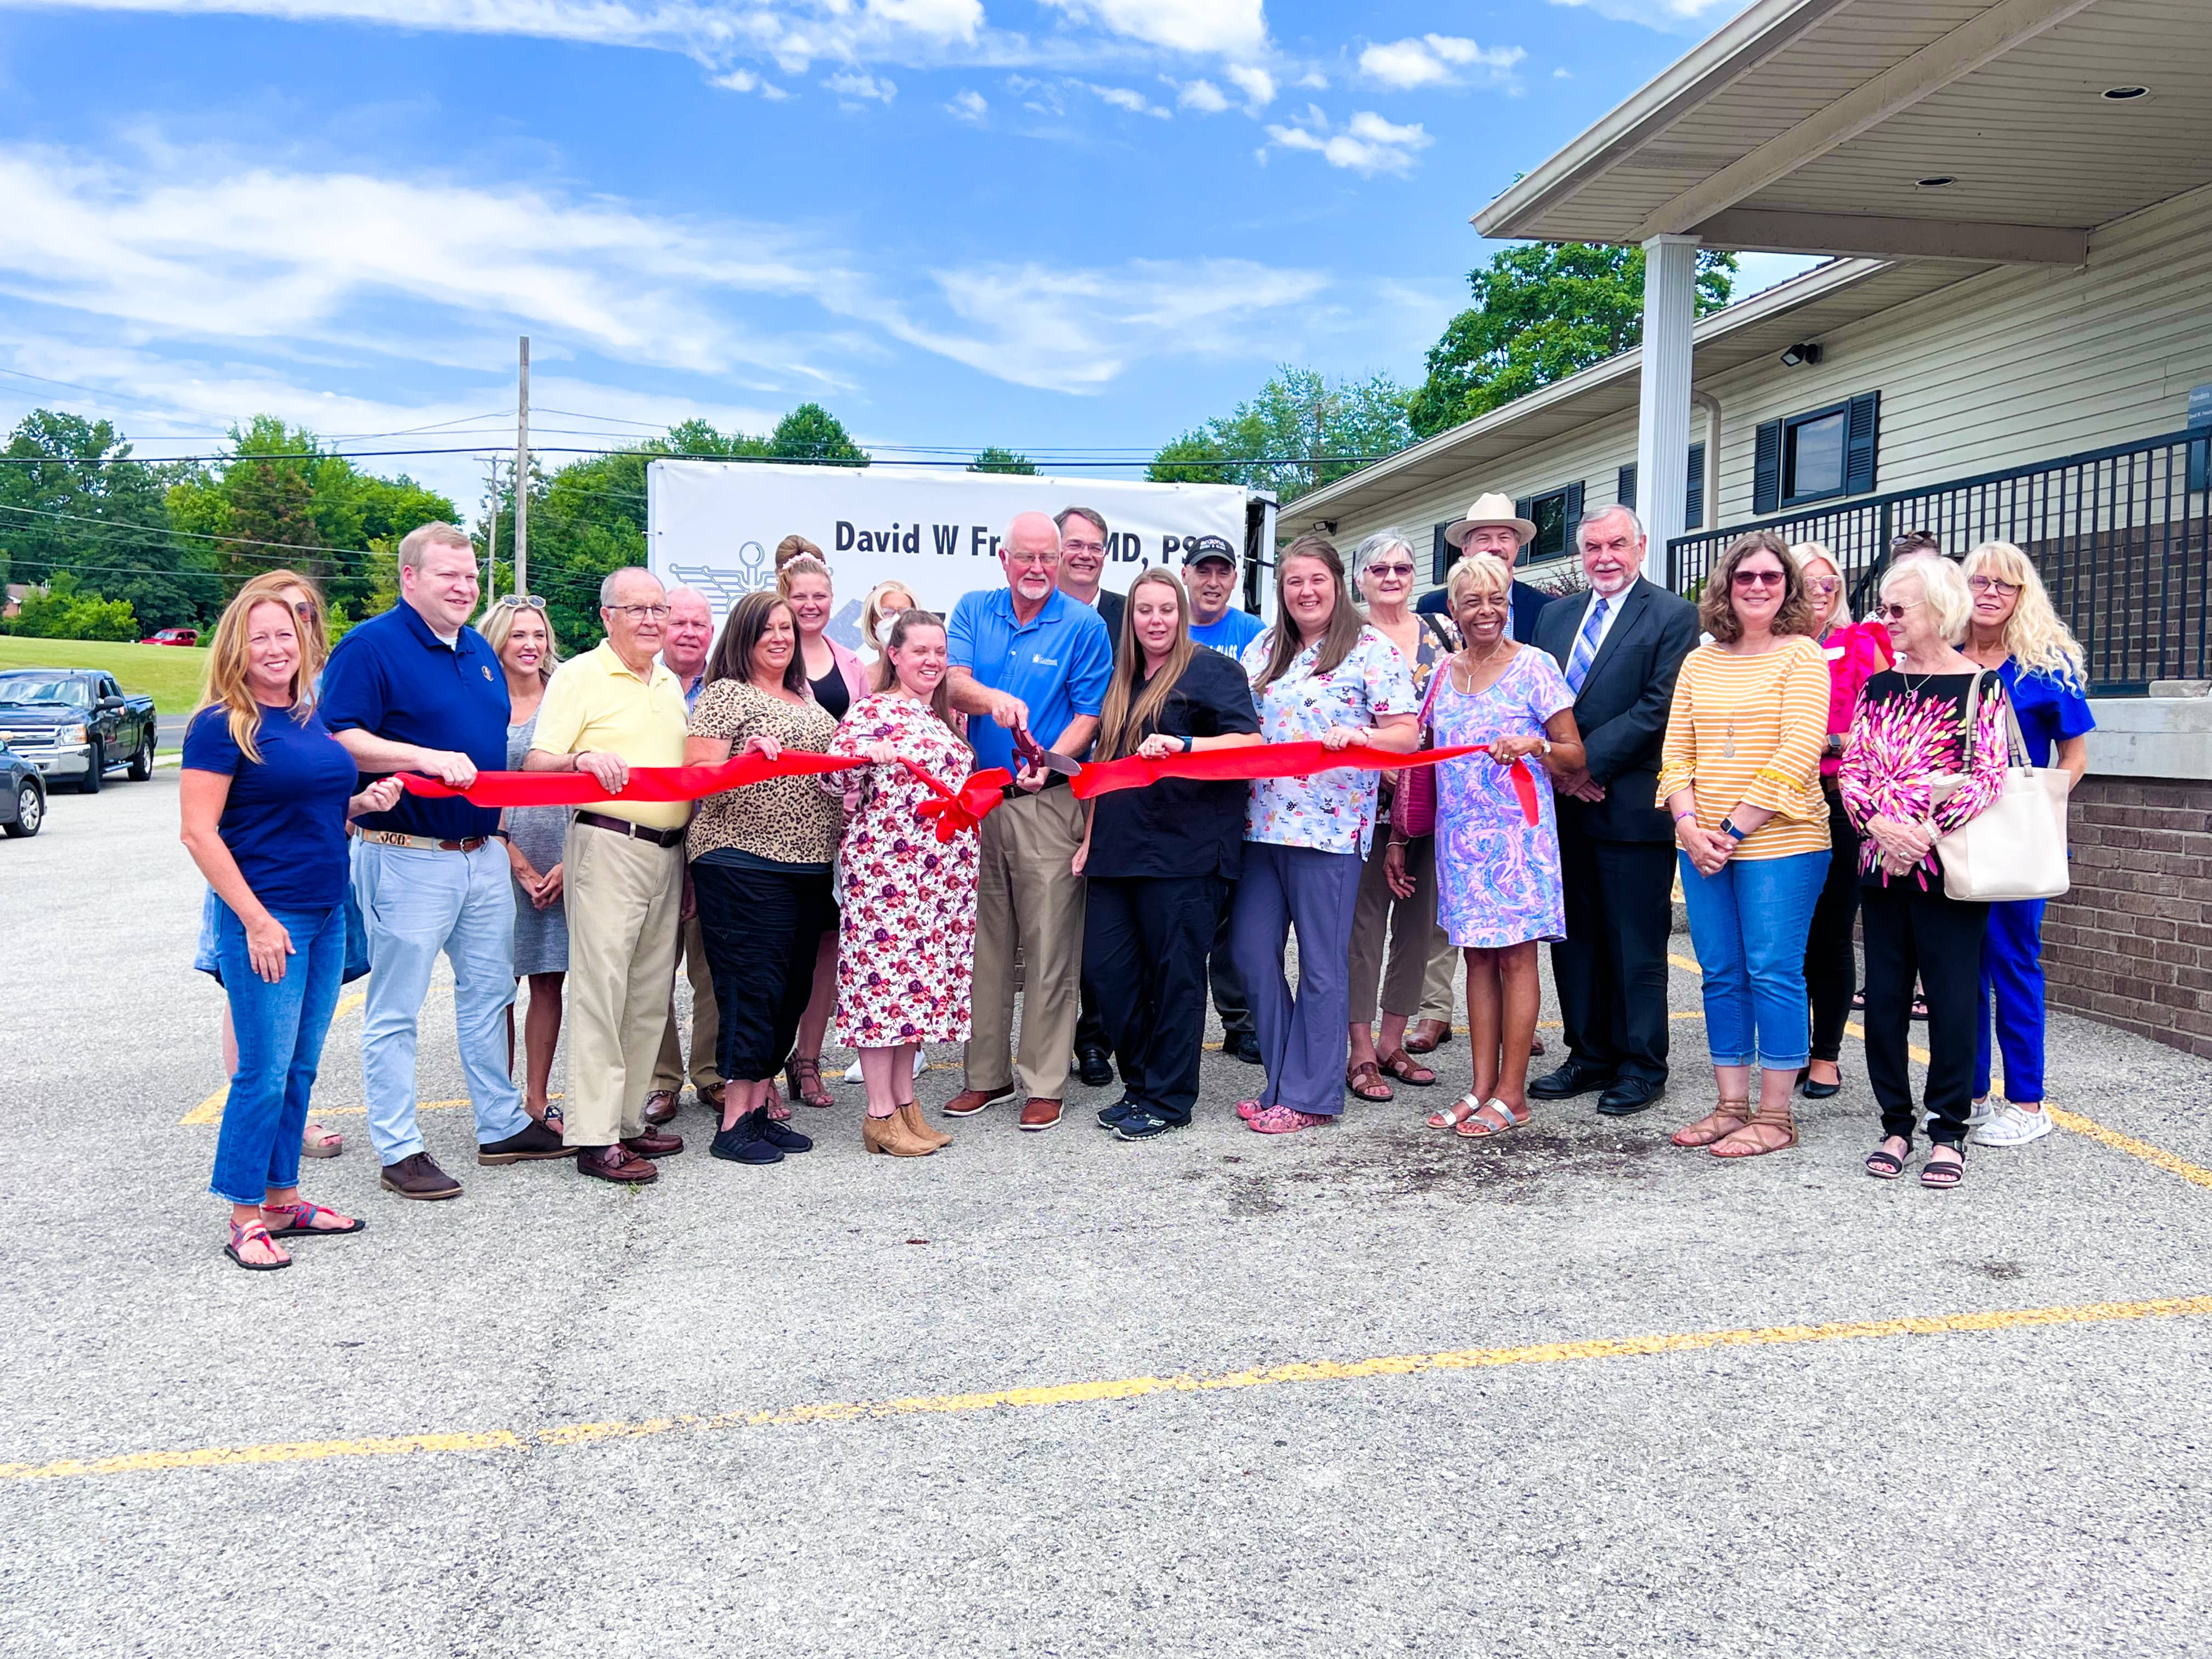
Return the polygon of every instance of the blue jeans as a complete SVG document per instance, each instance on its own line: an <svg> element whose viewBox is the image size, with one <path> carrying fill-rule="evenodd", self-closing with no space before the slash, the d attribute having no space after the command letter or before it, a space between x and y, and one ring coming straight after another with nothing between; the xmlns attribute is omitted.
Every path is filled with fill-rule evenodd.
<svg viewBox="0 0 2212 1659"><path fill-rule="evenodd" d="M1991 902L1980 958L1974 1093L1977 1099L1990 1093L1990 1004L1994 997L1996 1039L2003 1057L2004 1098L2017 1104L2039 1103L2045 1098L2045 984L2040 957L2040 934L2046 900Z"/></svg>
<svg viewBox="0 0 2212 1659"><path fill-rule="evenodd" d="M514 997L513 885L508 861L496 840L466 854L386 846L356 840L353 852L353 881L368 933L371 970L366 994L362 1050L370 1139L386 1166L424 1150L416 1116L417 1023L436 958L442 951L453 966L458 1043L481 1145L507 1138L528 1122L519 1089L508 1074L504 1013Z"/></svg>
<svg viewBox="0 0 2212 1659"><path fill-rule="evenodd" d="M319 911L272 913L289 933L295 954L287 958L283 975L273 984L263 980L251 964L244 925L227 905L218 905L216 955L236 1036L240 1065L230 1083L218 1137L210 1191L234 1204L260 1204L267 1191L296 1186L302 1136L322 1048L338 997L345 951L345 908L341 903Z"/></svg>
<svg viewBox="0 0 2212 1659"><path fill-rule="evenodd" d="M1831 854L1821 852L1728 863L1712 878L1700 876L1686 854L1677 854L1692 935L1703 975L1703 996L1709 1047L1713 1065L1795 1070L1808 1064L1809 1031L1804 956L1813 910L1824 882Z"/></svg>

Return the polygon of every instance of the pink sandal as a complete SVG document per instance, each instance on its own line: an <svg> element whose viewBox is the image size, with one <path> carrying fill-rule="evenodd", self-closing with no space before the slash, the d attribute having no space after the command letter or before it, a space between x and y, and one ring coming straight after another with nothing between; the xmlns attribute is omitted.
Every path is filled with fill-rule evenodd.
<svg viewBox="0 0 2212 1659"><path fill-rule="evenodd" d="M266 1230L271 1239L289 1236L341 1236L365 1231L366 1222L360 1218L345 1217L328 1207L307 1200L297 1200L289 1205L263 1207L264 1217L284 1215L290 1218L281 1225ZM342 1225L326 1226L318 1224L321 1216L345 1223Z"/></svg>
<svg viewBox="0 0 2212 1659"><path fill-rule="evenodd" d="M1278 1105L1258 1112L1248 1121L1249 1127L1256 1133L1266 1134L1283 1134L1330 1124L1337 1121L1330 1115L1311 1114Z"/></svg>
<svg viewBox="0 0 2212 1659"><path fill-rule="evenodd" d="M224 1248L224 1254L240 1267L248 1271L272 1271L288 1267L293 1263L289 1255L275 1245L266 1227L258 1220L242 1224L234 1220L229 1224L229 1241ZM268 1243L276 1251L277 1260L266 1261L247 1261L243 1254L244 1249L257 1241Z"/></svg>

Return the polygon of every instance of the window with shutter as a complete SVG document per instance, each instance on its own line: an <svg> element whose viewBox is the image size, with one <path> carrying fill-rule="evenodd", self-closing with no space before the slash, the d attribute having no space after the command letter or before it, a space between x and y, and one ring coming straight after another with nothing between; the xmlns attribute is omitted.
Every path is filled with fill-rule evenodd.
<svg viewBox="0 0 2212 1659"><path fill-rule="evenodd" d="M1638 468L1635 463L1622 465L1617 471L1616 500L1619 504L1632 509L1637 506L1637 489Z"/></svg>
<svg viewBox="0 0 2212 1659"><path fill-rule="evenodd" d="M1529 520L1536 526L1535 535L1522 550L1516 563L1522 564L1559 557L1572 550L1574 531L1583 514L1584 483L1578 481L1551 491L1517 500L1516 515Z"/></svg>
<svg viewBox="0 0 2212 1659"><path fill-rule="evenodd" d="M1880 395L1879 391L1854 397L1848 405L1846 422L1844 493L1855 495L1872 491L1875 486Z"/></svg>
<svg viewBox="0 0 2212 1659"><path fill-rule="evenodd" d="M1702 441L1690 447L1687 461L1687 479L1685 500L1684 526L1687 529L1701 528L1705 520L1705 508L1706 447Z"/></svg>
<svg viewBox="0 0 2212 1659"><path fill-rule="evenodd" d="M1783 422L1778 420L1759 425L1755 434L1753 504L1753 514L1763 515L1775 512L1779 505Z"/></svg>
<svg viewBox="0 0 2212 1659"><path fill-rule="evenodd" d="M1431 583L1442 585L1446 580L1455 550L1445 538L1449 521L1435 523L1433 528Z"/></svg>
<svg viewBox="0 0 2212 1659"><path fill-rule="evenodd" d="M1583 515L1585 485L1584 481L1577 481L1566 486L1564 516L1565 521L1562 553L1572 553L1577 550L1577 538L1579 524Z"/></svg>

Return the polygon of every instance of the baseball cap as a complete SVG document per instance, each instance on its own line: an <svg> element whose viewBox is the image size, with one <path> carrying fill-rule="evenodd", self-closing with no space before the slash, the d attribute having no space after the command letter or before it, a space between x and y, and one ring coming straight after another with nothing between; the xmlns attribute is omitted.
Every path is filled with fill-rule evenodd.
<svg viewBox="0 0 2212 1659"><path fill-rule="evenodd" d="M1236 552L1230 542L1221 536L1211 534L1186 539L1183 544L1182 562L1186 567L1210 559L1218 559L1234 567L1237 562Z"/></svg>

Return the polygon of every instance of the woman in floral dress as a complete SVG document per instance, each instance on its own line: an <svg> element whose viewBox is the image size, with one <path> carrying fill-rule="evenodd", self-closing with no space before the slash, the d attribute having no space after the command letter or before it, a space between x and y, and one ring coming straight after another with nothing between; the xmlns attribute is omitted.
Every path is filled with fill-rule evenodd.
<svg viewBox="0 0 2212 1659"><path fill-rule="evenodd" d="M945 679L947 654L944 623L932 613L909 609L892 625L874 691L851 707L829 748L835 753L866 755L873 765L824 785L842 790L848 815L841 851L839 984L836 1011L836 1040L858 1049L868 1100L863 1140L871 1152L923 1157L951 1141L923 1120L912 1092L915 1056L921 1043L964 1042L969 1036L978 862L978 838L966 831L943 843L915 809L933 795L901 763L908 761L956 788L972 763L972 753L953 732Z"/></svg>
<svg viewBox="0 0 2212 1659"><path fill-rule="evenodd" d="M1429 1125L1474 1139L1499 1133L1528 1121L1526 1080L1540 999L1536 944L1565 937L1560 859L1551 772L1581 768L1585 754L1572 712L1574 696L1549 653L1515 643L1508 635L1512 579L1510 568L1493 554L1478 554L1462 559L1452 571L1448 593L1466 644L1434 678L1425 702L1433 740L1437 746L1484 743L1488 750L1437 765L1435 848L1438 921L1465 956L1474 1087L1452 1109L1430 1115ZM1538 813L1528 823L1509 764L1517 758L1533 775ZM1406 842L1399 831L1385 849L1393 886L1405 884Z"/></svg>

